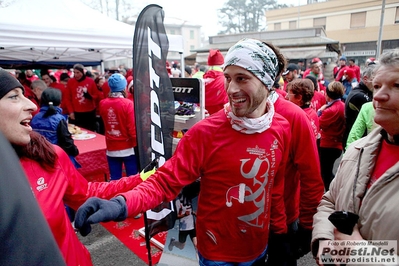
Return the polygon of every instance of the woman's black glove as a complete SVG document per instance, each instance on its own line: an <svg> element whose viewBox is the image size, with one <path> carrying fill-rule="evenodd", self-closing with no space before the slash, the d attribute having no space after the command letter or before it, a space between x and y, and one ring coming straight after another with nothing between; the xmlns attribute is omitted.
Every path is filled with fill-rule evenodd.
<svg viewBox="0 0 399 266"><path fill-rule="evenodd" d="M95 197L90 198L76 211L75 221L74 226L78 229L82 236L87 236L91 231L91 224L102 222L115 221L122 221L126 219L127 215L127 208L125 200L122 196L118 196L109 200L106 200Z"/></svg>

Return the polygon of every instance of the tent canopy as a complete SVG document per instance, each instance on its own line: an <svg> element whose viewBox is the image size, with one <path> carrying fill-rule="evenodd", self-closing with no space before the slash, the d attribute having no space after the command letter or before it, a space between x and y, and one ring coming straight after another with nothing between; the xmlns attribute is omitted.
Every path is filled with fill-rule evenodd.
<svg viewBox="0 0 399 266"><path fill-rule="evenodd" d="M97 11L90 8L78 0L43 0L39 1L25 0L19 0L5 8L0 8L0 66L7 68L39 68L43 66L56 68L71 67L76 63L81 63L87 66L95 66L107 61L125 58L132 59L132 54L134 27L108 17ZM170 51L183 52L183 41L181 36L173 36L169 35Z"/></svg>
<svg viewBox="0 0 399 266"><path fill-rule="evenodd" d="M4 66L33 64L44 65L71 65L78 62L87 65L100 65L102 61L106 61L111 59L131 57L131 53L134 27L112 19L94 10L77 0L43 0L39 2L28 0L19 0L5 8L0 8L0 65Z"/></svg>

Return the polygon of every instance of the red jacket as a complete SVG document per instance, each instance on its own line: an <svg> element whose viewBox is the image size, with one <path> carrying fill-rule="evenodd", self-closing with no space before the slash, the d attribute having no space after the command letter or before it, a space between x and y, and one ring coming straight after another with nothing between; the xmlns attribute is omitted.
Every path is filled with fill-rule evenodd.
<svg viewBox="0 0 399 266"><path fill-rule="evenodd" d="M33 192L50 227L67 265L72 266L87 266L92 264L89 252L79 240L71 224L65 209L64 203L76 210L82 204L90 197L94 196L102 198L110 199L118 193L130 190L142 182L140 176L129 177L123 178L117 181L105 182L89 182L75 169L66 153L59 147L54 145L58 156L56 164L56 168L54 172L49 172L42 167L39 162L29 159L23 158L20 160Z"/></svg>
<svg viewBox="0 0 399 266"><path fill-rule="evenodd" d="M225 80L224 76L223 71L215 70L208 70L203 77L205 84L205 108L209 113L210 115L222 109L224 105L228 102L228 98L224 86L224 80Z"/></svg>
<svg viewBox="0 0 399 266"><path fill-rule="evenodd" d="M319 160L317 147L313 129L305 112L298 106L291 102L279 97L274 104L276 112L286 118L290 124L290 128L292 137L291 141L289 158L286 169L285 178L285 201L287 220L287 224L290 224L299 218L300 224L307 229L312 229L313 219L313 215L317 212L317 207L321 199L324 192L324 184L321 177Z"/></svg>
<svg viewBox="0 0 399 266"><path fill-rule="evenodd" d="M96 107L96 100L98 97L98 90L96 85L94 81L90 78L86 77L83 81L79 81L74 78L70 78L67 83L68 99L68 110L70 113L75 112L88 112L93 111ZM84 97L83 88L87 88L87 92L93 99L88 99Z"/></svg>
<svg viewBox="0 0 399 266"><path fill-rule="evenodd" d="M278 233L285 233L287 229L283 195L285 162L287 158L289 143L291 135L287 121L279 115L275 114L270 128L261 133L245 134L233 129L223 109L213 115L196 123L181 139L173 156L162 165L153 175L140 185L131 191L123 194L127 200L128 212L129 216L134 216L138 213L152 208L164 201L169 201L175 198L183 187L201 177L201 188L198 202L197 221L198 251L208 260L242 262L253 260L263 252L268 242L269 228Z"/></svg>
<svg viewBox="0 0 399 266"><path fill-rule="evenodd" d="M106 80L103 85L102 87L103 93L104 98L110 97L109 96L109 94L111 90L108 83L108 80Z"/></svg>
<svg viewBox="0 0 399 266"><path fill-rule="evenodd" d="M320 109L325 103L326 105L326 100L325 95L318 91L314 91L314 95L311 101L311 107L316 111Z"/></svg>
<svg viewBox="0 0 399 266"><path fill-rule="evenodd" d="M100 102L99 106L100 116L104 122L106 142L108 152L109 151L114 151L126 149L131 148L137 146L135 121L134 106L133 101L125 98L105 98Z"/></svg>
<svg viewBox="0 0 399 266"><path fill-rule="evenodd" d="M303 109L308 116L311 126L315 135L316 139L319 139L320 137L320 129L319 120L316 112L312 107L308 107Z"/></svg>
<svg viewBox="0 0 399 266"><path fill-rule="evenodd" d="M321 133L320 147L327 148L336 148L342 150L343 148L342 146L343 136L345 129L345 118L344 114L345 108L345 104L339 99L334 101L331 105L324 110L319 117L319 121Z"/></svg>

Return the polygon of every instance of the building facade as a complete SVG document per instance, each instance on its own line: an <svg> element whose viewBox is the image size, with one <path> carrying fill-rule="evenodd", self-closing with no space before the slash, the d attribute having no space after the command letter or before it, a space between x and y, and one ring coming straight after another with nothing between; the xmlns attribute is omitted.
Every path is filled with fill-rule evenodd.
<svg viewBox="0 0 399 266"><path fill-rule="evenodd" d="M353 58L358 65L364 65L366 59L370 57L374 57L378 58L378 43L380 31L381 17L383 18L380 52L399 47L399 0L386 0L384 11L382 15L382 0L330 0L330 1L320 2L310 4L302 6L285 8L277 10L271 10L266 12L267 26L267 31L275 31L306 28L313 27L324 27L327 37L339 41L341 53L349 59ZM332 54L327 52L323 57L327 59L337 60L335 52Z"/></svg>

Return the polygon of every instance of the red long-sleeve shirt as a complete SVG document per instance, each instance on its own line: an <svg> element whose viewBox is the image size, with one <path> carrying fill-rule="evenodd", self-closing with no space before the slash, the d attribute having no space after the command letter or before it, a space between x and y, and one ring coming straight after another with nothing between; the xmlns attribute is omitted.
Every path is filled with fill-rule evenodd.
<svg viewBox="0 0 399 266"><path fill-rule="evenodd" d="M105 182L89 182L75 169L66 153L59 147L54 145L58 157L54 172L49 172L42 167L39 162L29 159L23 158L20 160L34 194L49 225L62 254L68 266L88 266L92 264L89 252L79 240L71 224L65 209L64 203L75 210L89 198L94 196L107 199L112 198L115 194L130 190L142 182L139 175L132 177L126 177L117 181Z"/></svg>
<svg viewBox="0 0 399 266"><path fill-rule="evenodd" d="M129 216L133 216L140 212L153 208L163 201L169 201L177 196L182 187L191 183L201 176L201 187L198 204L197 221L198 251L208 260L243 262L252 260L259 256L265 249L268 241L269 227L276 233L285 233L287 229L283 195L285 163L288 155L288 148L291 135L287 121L279 115L275 114L270 128L261 133L245 134L233 129L223 110L195 124L181 139L173 156L148 179L133 190L124 194L127 203Z"/></svg>
<svg viewBox="0 0 399 266"><path fill-rule="evenodd" d="M67 84L68 100L68 110L70 113L75 112L88 112L93 111L96 107L96 100L98 97L98 90L96 85L94 81L90 78L86 77L84 80L80 81L74 78L69 79ZM88 93L93 99L88 99L84 97L84 88L86 88Z"/></svg>
<svg viewBox="0 0 399 266"><path fill-rule="evenodd" d="M298 106L289 101L279 97L274 104L276 112L286 118L290 124L290 128L292 137L291 142L289 160L288 159L285 175L285 200L287 219L287 225L293 222L299 217L300 224L307 229L312 229L313 217L317 210L317 207L321 199L324 192L324 185L321 177L319 160L317 147L314 133L306 113Z"/></svg>
<svg viewBox="0 0 399 266"><path fill-rule="evenodd" d="M107 146L107 150L112 151L122 150L130 148L137 146L136 133L135 119L134 114L134 106L133 101L125 98L114 98L110 97L103 99L100 103L99 108L101 117L104 122L106 142Z"/></svg>

